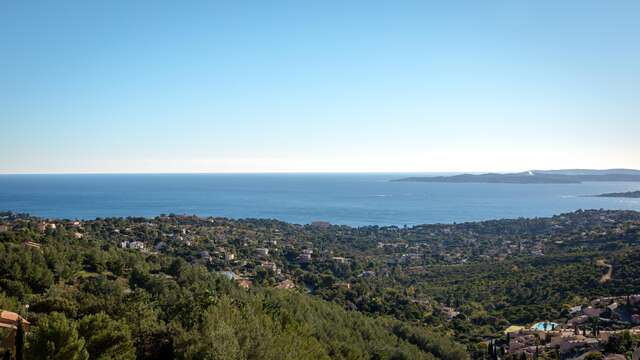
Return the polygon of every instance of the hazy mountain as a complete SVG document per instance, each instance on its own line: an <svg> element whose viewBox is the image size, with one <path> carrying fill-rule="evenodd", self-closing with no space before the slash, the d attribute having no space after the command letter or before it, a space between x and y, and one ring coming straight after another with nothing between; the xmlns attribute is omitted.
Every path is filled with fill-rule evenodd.
<svg viewBox="0 0 640 360"><path fill-rule="evenodd" d="M598 197L606 197L627 198L640 198L640 191L628 191L630 192L626 192L606 193L597 195L593 195L593 196Z"/></svg>
<svg viewBox="0 0 640 360"><path fill-rule="evenodd" d="M602 170L580 169L562 169L560 170L532 170L532 172L540 174L548 174L571 175L607 175L611 174L634 175L640 175L640 170L630 169L610 169Z"/></svg>
<svg viewBox="0 0 640 360"><path fill-rule="evenodd" d="M533 170L516 173L496 173L474 174L465 174L449 176L436 176L410 177L393 180L394 181L435 182L454 183L501 183L524 184L566 184L586 182L604 181L615 182L640 182L640 170L624 169L594 170L584 169L568 169L564 170Z"/></svg>

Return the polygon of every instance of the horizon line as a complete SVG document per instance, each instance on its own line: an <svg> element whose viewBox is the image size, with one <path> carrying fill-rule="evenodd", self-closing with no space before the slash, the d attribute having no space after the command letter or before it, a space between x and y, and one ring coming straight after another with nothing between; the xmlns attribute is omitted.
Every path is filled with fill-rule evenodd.
<svg viewBox="0 0 640 360"><path fill-rule="evenodd" d="M530 171L571 170L629 170L640 171L638 169L622 167L612 167L608 168L570 168L544 169L540 168L520 170L500 170L478 171L440 171L436 170L420 171L387 171L383 170L379 171L188 171L184 172L160 171L143 172L127 171L105 171L85 172L81 171L77 172L56 171L50 172L43 171L23 172L0 172L0 175L239 175L244 174L248 175L273 174L448 174L475 174L498 173L506 174Z"/></svg>

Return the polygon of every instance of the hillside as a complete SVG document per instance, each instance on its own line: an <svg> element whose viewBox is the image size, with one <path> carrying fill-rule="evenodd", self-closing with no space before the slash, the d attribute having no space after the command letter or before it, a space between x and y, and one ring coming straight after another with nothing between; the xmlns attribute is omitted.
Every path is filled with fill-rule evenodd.
<svg viewBox="0 0 640 360"><path fill-rule="evenodd" d="M563 325L571 319L569 308L589 305L594 298L640 294L637 274L640 270L640 212L593 210L563 214L547 218L496 220L470 223L421 225L412 227L370 226L356 228L320 222L304 226L266 219L231 219L167 214L154 218L113 218L84 221L36 218L26 215L0 213L0 252L5 257L0 266L0 309L21 313L31 322L32 330L26 340L33 353L49 334L65 332L78 348L91 352L123 350L129 358L149 359L172 358L248 359L291 358L359 358L402 359L437 358L454 359L489 357L488 341L506 349L505 328L526 327L540 321L552 320ZM122 329L105 349L91 337L98 328ZM615 331L631 327L628 321L601 326Z"/></svg>
<svg viewBox="0 0 640 360"><path fill-rule="evenodd" d="M427 327L414 325L385 317L370 317L297 291L258 286L247 290L208 269L200 263L190 264L181 257L122 249L114 242L87 231L79 232L71 226L65 231L62 226L40 233L30 226L32 218L13 221L11 231L4 224L0 237L0 253L3 257L0 267L0 309L21 313L31 324L31 331L27 337L27 359L41 359L48 353L56 359L110 358L109 353L120 359L352 359L360 358L395 359L466 359L465 350L442 334L432 333ZM56 349L51 355L52 341Z"/></svg>

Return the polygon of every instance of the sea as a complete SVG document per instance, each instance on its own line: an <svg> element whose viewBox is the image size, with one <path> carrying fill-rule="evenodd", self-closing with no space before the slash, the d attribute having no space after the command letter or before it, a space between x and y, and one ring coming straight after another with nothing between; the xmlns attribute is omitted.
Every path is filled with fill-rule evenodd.
<svg viewBox="0 0 640 360"><path fill-rule="evenodd" d="M455 223L493 219L548 216L583 209L617 209L640 210L640 199L587 197L596 194L640 190L640 183L624 182L590 182L578 184L507 184L394 182L389 180L410 176L443 175L439 174L370 173L366 174L307 174L102 174L0 175L0 211L10 211L48 218L75 219L88 219L111 217L153 217L163 214L181 214L235 218L270 218L300 224L321 221L350 226L385 225L409 226L420 224Z"/></svg>

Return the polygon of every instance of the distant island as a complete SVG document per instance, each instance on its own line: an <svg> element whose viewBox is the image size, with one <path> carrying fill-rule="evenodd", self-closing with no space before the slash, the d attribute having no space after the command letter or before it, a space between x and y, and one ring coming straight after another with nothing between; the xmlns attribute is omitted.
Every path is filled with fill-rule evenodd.
<svg viewBox="0 0 640 360"><path fill-rule="evenodd" d="M521 184L576 184L584 182L596 182L600 181L619 182L640 182L640 170L626 169L593 170L583 169L567 169L565 170L533 170L515 173L496 173L474 174L464 174L449 176L432 176L410 177L392 180L392 181L411 182L465 183L498 183Z"/></svg>
<svg viewBox="0 0 640 360"><path fill-rule="evenodd" d="M638 191L621 192L607 193L596 195L592 195L592 197L603 197L624 198L640 198L640 190Z"/></svg>

